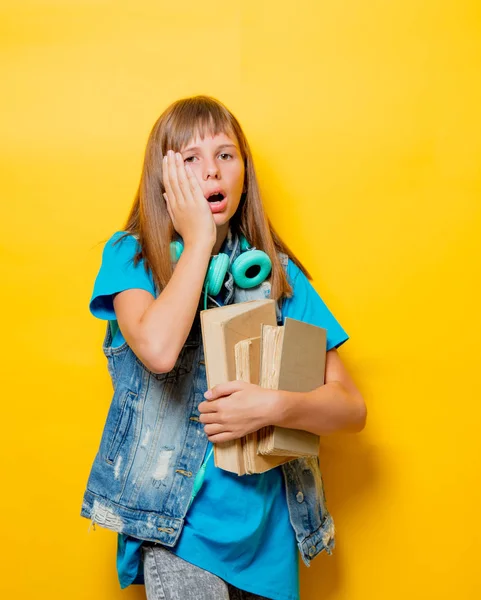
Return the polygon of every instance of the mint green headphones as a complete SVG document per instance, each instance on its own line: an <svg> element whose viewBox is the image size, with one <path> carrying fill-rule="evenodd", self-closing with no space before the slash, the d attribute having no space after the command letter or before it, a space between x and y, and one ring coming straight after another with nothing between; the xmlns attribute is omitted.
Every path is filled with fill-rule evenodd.
<svg viewBox="0 0 481 600"><path fill-rule="evenodd" d="M237 286L244 289L248 289L256 286L266 280L270 273L272 268L272 264L268 255L260 250L252 249L244 236L240 236L240 244L242 253L235 259L230 268L230 271ZM224 253L221 253L211 258L204 283L204 308L207 309L207 295L215 296L218 295L221 289L229 268L230 256ZM170 244L171 257L174 262L178 261L183 251L183 245L181 241L175 241Z"/></svg>

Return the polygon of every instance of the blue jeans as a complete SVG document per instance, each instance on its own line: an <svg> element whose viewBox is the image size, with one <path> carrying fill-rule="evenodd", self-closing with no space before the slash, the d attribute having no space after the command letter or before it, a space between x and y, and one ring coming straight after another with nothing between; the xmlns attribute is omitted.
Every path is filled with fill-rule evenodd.
<svg viewBox="0 0 481 600"><path fill-rule="evenodd" d="M144 575L147 600L267 600L266 598L237 588L211 573L185 561L161 545L144 545L142 547L144 563Z"/></svg>

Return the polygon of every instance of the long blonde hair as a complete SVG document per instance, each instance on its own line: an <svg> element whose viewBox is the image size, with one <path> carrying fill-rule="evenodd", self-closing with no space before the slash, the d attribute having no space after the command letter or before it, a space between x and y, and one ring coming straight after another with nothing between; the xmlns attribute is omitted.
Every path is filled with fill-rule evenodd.
<svg viewBox="0 0 481 600"><path fill-rule="evenodd" d="M278 299L292 296L292 291L277 253L285 252L310 280L309 273L276 232L264 210L250 149L246 138L237 119L220 101L206 95L199 95L178 100L170 105L156 121L148 138L140 181L131 210L124 227L125 235L136 235L141 248L134 258L135 266L143 258L146 269L151 269L155 284L160 292L165 287L172 276L173 268L170 251L170 242L174 239L175 231L162 195L165 190L162 177L162 159L169 149L178 152L197 134L203 140L206 134L215 135L223 133L238 141L245 168L244 190L238 209L230 221L231 230L244 235L250 244L268 254L272 261L271 284L271 298Z"/></svg>

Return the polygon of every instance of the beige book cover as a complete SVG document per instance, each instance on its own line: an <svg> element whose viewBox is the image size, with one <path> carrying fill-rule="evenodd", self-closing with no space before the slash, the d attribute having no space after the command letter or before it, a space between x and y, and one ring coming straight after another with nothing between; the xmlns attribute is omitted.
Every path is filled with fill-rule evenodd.
<svg viewBox="0 0 481 600"><path fill-rule="evenodd" d="M201 324L208 388L237 379L236 378L235 345L241 341L260 336L263 324L275 326L277 322L276 317L275 302L272 298L238 303L201 311ZM214 457L216 466L241 475L245 473L242 444L241 439L214 444Z"/></svg>
<svg viewBox="0 0 481 600"><path fill-rule="evenodd" d="M252 383L259 384L260 356L260 336L238 342L235 347L236 373L236 379ZM247 474L260 473L264 472L291 460L297 457L262 456L257 453L258 442L256 430L240 438L243 455L243 471Z"/></svg>
<svg viewBox="0 0 481 600"><path fill-rule="evenodd" d="M327 331L319 327L286 317L284 326L263 325L261 340L261 364L260 383L262 387L295 392L309 392L324 384L325 374ZM258 452L265 456L317 456L319 448L319 436L309 432L287 428L269 426L259 431L258 438Z"/></svg>

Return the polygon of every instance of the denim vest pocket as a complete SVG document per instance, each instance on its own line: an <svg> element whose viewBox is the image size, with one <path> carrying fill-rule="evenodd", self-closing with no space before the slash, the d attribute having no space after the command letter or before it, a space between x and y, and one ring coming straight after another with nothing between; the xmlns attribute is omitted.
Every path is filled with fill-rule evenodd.
<svg viewBox="0 0 481 600"><path fill-rule="evenodd" d="M115 462L124 441L131 426L133 418L134 404L137 398L137 394L127 389L123 393L117 409L118 413L115 425L112 432L111 439L106 456L106 461L111 464ZM113 403L112 408L116 405Z"/></svg>

